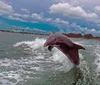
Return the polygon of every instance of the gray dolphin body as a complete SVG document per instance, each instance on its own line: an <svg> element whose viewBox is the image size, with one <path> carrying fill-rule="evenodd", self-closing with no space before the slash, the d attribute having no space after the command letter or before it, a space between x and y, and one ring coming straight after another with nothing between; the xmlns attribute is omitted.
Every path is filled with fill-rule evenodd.
<svg viewBox="0 0 100 85"><path fill-rule="evenodd" d="M80 45L74 43L66 36L62 34L54 34L50 35L44 44L44 47L48 46L48 50L50 50L51 51L53 47L56 47L57 48L67 56L73 64L78 65L80 61L78 51L80 49L84 49L85 51L85 48Z"/></svg>

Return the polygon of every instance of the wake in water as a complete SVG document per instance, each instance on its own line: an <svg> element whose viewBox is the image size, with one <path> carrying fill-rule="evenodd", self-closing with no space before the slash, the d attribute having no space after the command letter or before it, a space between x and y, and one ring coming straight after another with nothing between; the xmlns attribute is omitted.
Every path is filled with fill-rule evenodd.
<svg viewBox="0 0 100 85"><path fill-rule="evenodd" d="M61 70L65 70L65 68L67 72L68 71L72 69L74 65L73 65L69 59L60 51L56 48L54 48L52 52L48 51L48 49L43 47L44 43L46 40L44 39L40 39L36 38L35 41L27 41L19 42L13 46L16 47L21 47L19 46L24 47L25 47L24 50L29 50L30 51L32 55L37 55L39 59L41 55L43 57L45 57L43 58L48 57L48 59L54 63L60 63L63 64L61 65L65 67L60 67L63 69Z"/></svg>
<svg viewBox="0 0 100 85"><path fill-rule="evenodd" d="M95 51L94 52L96 57L95 62L94 62L97 66L96 70L95 70L97 74L97 76L100 76L100 46L98 45L97 44Z"/></svg>
<svg viewBox="0 0 100 85"><path fill-rule="evenodd" d="M36 38L35 41L28 41L20 42L14 45L16 47L22 46L23 47L27 47L27 49L25 48L24 50L30 50L31 52L31 54L39 56L38 57L38 59L41 59L41 57L45 59L47 57L49 62L55 63L56 64L60 64L60 66L55 65L57 66L56 67L52 66L54 71L55 68L55 70L66 71L64 72L69 72L74 66L70 60L60 51L56 48L53 49L52 52L48 51L48 49L43 47L43 45L46 40L44 39L40 39ZM79 54L80 58L80 62L81 61L79 66L77 67L80 68L81 71L79 71L84 73L81 75L85 77L84 80L88 75L89 74L87 64L82 55L83 54ZM48 68L47 66L46 68ZM84 81L86 81L85 79Z"/></svg>
<svg viewBox="0 0 100 85"><path fill-rule="evenodd" d="M46 40L45 39L41 39L37 38L35 40L31 41L25 41L19 42L13 45L14 47L14 48L18 49L21 48L26 55L27 53L27 57L20 57L17 59L10 59L6 58L0 61L0 65L1 65L0 69L4 68L4 70L2 70L0 74L1 78L0 82L6 81L8 82L4 82L6 83L1 85L8 85L7 83L9 83L9 85L26 85L30 82L30 84L32 84L45 85L45 82L47 82L46 85L48 85L52 82L53 84L51 85L56 85L57 82L59 83L57 85L61 85L61 82L64 85L67 83L75 85L89 85L90 83L87 84L87 79L89 79L88 83L89 82L91 82L90 74L89 69L87 63L84 58L84 57L81 53L79 54L80 58L80 65L76 67L74 67L74 65L72 63L62 52L55 48L51 51L52 52L48 51L48 49L43 47L43 45Z"/></svg>

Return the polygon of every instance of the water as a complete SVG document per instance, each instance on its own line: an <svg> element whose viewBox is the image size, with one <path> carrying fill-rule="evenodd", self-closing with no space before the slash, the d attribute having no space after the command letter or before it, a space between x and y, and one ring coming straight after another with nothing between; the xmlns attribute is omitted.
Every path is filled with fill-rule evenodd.
<svg viewBox="0 0 100 85"><path fill-rule="evenodd" d="M86 49L86 51L82 50L79 51L80 59L81 59L80 64L79 66L74 66L66 56L61 52L58 49L54 48L53 49L51 52L46 48L43 47L44 42L46 41L46 37L44 36L28 35L22 34L4 33L0 32L0 85L100 85L100 41L93 40L75 39L71 39L75 42L82 44Z"/></svg>

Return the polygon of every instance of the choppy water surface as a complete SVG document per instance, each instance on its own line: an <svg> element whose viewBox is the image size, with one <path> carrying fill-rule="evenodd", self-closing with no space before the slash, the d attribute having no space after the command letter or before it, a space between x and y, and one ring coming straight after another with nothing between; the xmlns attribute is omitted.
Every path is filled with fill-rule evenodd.
<svg viewBox="0 0 100 85"><path fill-rule="evenodd" d="M82 44L86 49L86 51L80 50L79 53L81 61L79 66L75 67L65 55L57 49L55 47L51 52L47 50L49 49L43 47L43 45L46 40L47 39L43 36L29 35L16 34L6 33L0 33L0 85L100 85L100 41L92 40L75 39L71 39L75 42Z"/></svg>

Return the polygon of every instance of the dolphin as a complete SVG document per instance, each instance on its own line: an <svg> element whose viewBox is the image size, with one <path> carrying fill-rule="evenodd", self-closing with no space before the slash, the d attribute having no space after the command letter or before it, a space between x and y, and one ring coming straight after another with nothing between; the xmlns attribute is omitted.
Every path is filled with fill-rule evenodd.
<svg viewBox="0 0 100 85"><path fill-rule="evenodd" d="M75 65L79 65L80 62L78 50L80 49L84 49L85 51L85 48L80 45L77 44L73 42L66 36L62 34L51 34L48 38L44 44L44 47L48 47L48 50L51 51L53 47L56 47L57 48L67 56L71 62Z"/></svg>

